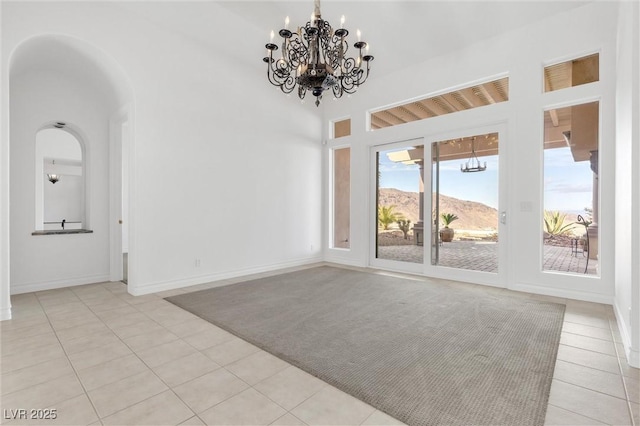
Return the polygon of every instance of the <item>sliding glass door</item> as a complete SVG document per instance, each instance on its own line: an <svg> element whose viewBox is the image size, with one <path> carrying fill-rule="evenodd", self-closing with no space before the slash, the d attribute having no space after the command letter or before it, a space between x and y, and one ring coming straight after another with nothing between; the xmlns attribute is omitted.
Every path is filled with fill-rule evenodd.
<svg viewBox="0 0 640 426"><path fill-rule="evenodd" d="M375 183L374 240L372 246L372 265L410 272L422 272L424 260L424 248L425 232L423 219L424 215L424 146L421 139L377 147L374 151L375 163Z"/></svg>
<svg viewBox="0 0 640 426"><path fill-rule="evenodd" d="M506 256L506 229L507 213L503 206L505 174L501 169L505 150L501 143L499 130L480 131L449 139L433 139L426 144L423 138L374 147L372 153L373 166L372 217L371 221L372 235L370 264L375 267L499 286L504 286L506 281L502 259Z"/></svg>
<svg viewBox="0 0 640 426"><path fill-rule="evenodd" d="M507 241L503 234L506 221L506 211L500 208L500 149L499 132L489 132L436 141L430 144L431 217L430 226L430 260L427 270L440 271L439 275L453 274L456 278L477 281L478 274L473 278L473 273L480 273L485 276L480 280L491 284L500 285L502 280L497 276L500 269L501 250L500 241Z"/></svg>

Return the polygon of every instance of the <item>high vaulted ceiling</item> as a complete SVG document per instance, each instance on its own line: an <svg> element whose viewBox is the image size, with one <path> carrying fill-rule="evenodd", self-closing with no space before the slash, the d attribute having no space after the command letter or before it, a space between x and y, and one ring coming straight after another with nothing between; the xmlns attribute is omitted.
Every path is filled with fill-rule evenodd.
<svg viewBox="0 0 640 426"><path fill-rule="evenodd" d="M354 37L357 29L362 30L362 39L370 43L370 53L375 56L374 66L376 74L383 75L399 67L409 66L425 58L434 57L539 20L546 17L588 3L580 1L360 1L325 1L321 2L322 17L335 27L339 25L342 14L346 19L344 27L351 31L350 36ZM308 21L313 8L313 0L293 1L236 1L222 2L226 8L235 12L264 31L266 43L270 29L277 31L284 26L284 16L291 16L291 27L302 26ZM417 48L421 54L416 55Z"/></svg>
<svg viewBox="0 0 640 426"><path fill-rule="evenodd" d="M349 40L351 45L355 42L356 30L361 29L363 39L369 43L371 54L375 56L372 78L390 73L400 67L406 67L443 54L532 23L552 15L579 7L591 1L527 1L521 0L493 1L352 1L324 0L321 4L322 17L335 27L340 25L340 19L343 14L346 19L344 27L350 30ZM255 56L257 67L263 67L264 46L269 40L269 31L274 30L276 34L284 25L285 16L290 16L290 29L305 25L313 10L313 0L279 1L179 1L122 2L118 4L145 17L156 24L178 31L215 49L221 45L233 46L244 56ZM216 12L222 7L237 17L234 32L226 35L217 31Z"/></svg>

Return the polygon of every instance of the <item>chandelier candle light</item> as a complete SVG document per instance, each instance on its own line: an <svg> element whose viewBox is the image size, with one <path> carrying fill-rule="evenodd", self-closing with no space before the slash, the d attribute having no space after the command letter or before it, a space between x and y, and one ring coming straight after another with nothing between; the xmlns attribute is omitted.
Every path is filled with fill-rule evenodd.
<svg viewBox="0 0 640 426"><path fill-rule="evenodd" d="M324 91L331 89L335 97L339 98L345 93L354 94L358 87L366 81L369 75L370 63L375 58L368 54L368 44L360 39L360 31L356 32L359 40L352 46L359 51L356 58L346 56L348 45L346 38L349 33L344 27L344 15L341 20L341 27L334 31L329 23L321 18L320 7L320 0L314 0L314 13L304 27L299 27L295 33L288 29L289 18L285 18L285 27L278 32L282 39L282 53L280 58L274 58L274 52L278 50L278 45L273 43L274 32L271 32L271 41L266 44L267 56L262 59L267 63L267 75L270 83L278 87L285 93L291 93L297 86L299 98L303 100L308 90L316 97L315 105L319 106Z"/></svg>

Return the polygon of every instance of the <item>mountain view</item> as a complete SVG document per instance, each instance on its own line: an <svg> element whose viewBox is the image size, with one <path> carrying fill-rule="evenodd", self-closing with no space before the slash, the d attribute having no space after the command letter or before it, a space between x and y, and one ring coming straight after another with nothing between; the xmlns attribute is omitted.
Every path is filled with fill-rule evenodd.
<svg viewBox="0 0 640 426"><path fill-rule="evenodd" d="M498 213L496 209L481 203L463 200L440 194L440 213L452 213L460 217L449 226L454 229L473 230L488 230L497 229L498 225ZM379 204L384 206L395 205L395 211L401 214L415 224L418 220L419 212L419 194L416 192L407 192L392 188L381 188L379 194Z"/></svg>

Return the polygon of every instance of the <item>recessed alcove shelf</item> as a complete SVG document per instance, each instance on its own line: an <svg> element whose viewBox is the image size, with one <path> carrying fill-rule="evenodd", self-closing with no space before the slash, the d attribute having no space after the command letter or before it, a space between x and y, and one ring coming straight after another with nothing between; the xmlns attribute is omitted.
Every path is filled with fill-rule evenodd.
<svg viewBox="0 0 640 426"><path fill-rule="evenodd" d="M81 229L69 229L65 230L59 229L61 230L43 230L35 231L30 234L35 236L46 235L50 235L71 234L80 234L93 233L93 230Z"/></svg>

